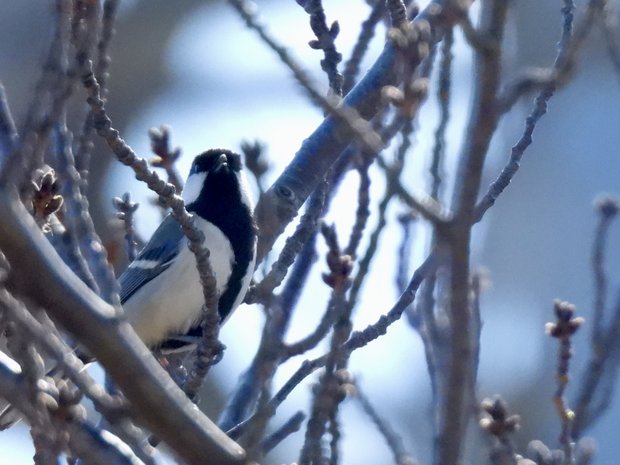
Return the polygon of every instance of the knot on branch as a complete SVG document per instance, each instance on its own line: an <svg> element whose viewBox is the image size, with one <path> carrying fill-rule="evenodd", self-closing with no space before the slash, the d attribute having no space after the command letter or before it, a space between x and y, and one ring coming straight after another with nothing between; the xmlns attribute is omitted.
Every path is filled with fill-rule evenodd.
<svg viewBox="0 0 620 465"><path fill-rule="evenodd" d="M520 428L520 415L508 415L507 405L501 398L497 397L494 399L484 399L481 403L481 407L483 411L483 416L479 422L481 428L498 439L503 442L507 435L516 431Z"/></svg>
<svg viewBox="0 0 620 465"><path fill-rule="evenodd" d="M80 403L84 395L82 391L65 380L56 381L50 377L45 377L37 381L37 403L44 408L56 419L64 423L76 420L82 420L86 418L86 410Z"/></svg>
<svg viewBox="0 0 620 465"><path fill-rule="evenodd" d="M177 147L173 149L170 148L170 128L166 126L161 126L158 128L151 128L148 132L151 144L151 149L155 155L149 161L153 167L162 168L167 170L171 169L179 158L181 153L181 149Z"/></svg>
<svg viewBox="0 0 620 465"><path fill-rule="evenodd" d="M356 388L355 381L349 370L343 368L338 370L334 373L335 377L338 382L343 397L356 395Z"/></svg>
<svg viewBox="0 0 620 465"><path fill-rule="evenodd" d="M430 50L429 44L431 36L430 24L426 21L408 22L404 21L399 27L392 27L388 32L388 37L396 49L406 61L410 61L418 62L425 58L429 54Z"/></svg>
<svg viewBox="0 0 620 465"><path fill-rule="evenodd" d="M583 324L584 320L582 317L574 317L575 309L574 305L566 301L554 300L554 312L556 316L556 322L546 324L546 332L552 337L564 340L570 338L579 328Z"/></svg>
<svg viewBox="0 0 620 465"><path fill-rule="evenodd" d="M428 93L429 83L429 79L425 78L419 78L411 81L402 90L394 86L385 86L382 90L382 97L386 102L395 106L400 111L403 116L413 117L417 111L419 105Z"/></svg>
<svg viewBox="0 0 620 465"><path fill-rule="evenodd" d="M324 35L321 35L319 39L312 40L307 43L312 49L319 50L328 50L333 49L334 45L334 41L337 37L340 31L340 27L338 21L334 21L329 28L325 28ZM342 55L339 53L336 55L341 59Z"/></svg>
<svg viewBox="0 0 620 465"><path fill-rule="evenodd" d="M55 417L60 418L64 421L81 420L85 419L87 415L85 407L80 403L84 395L84 393L76 387L71 385L67 380L61 380L56 383L56 385L58 392L58 408L54 414Z"/></svg>
<svg viewBox="0 0 620 465"><path fill-rule="evenodd" d="M116 216L119 219L123 221L130 221L134 214L137 210L140 204L136 202L131 201L130 193L126 192L120 197L113 197L113 205L117 211Z"/></svg>
<svg viewBox="0 0 620 465"><path fill-rule="evenodd" d="M329 273L324 273L322 276L324 282L329 286L336 290L345 290L350 285L350 279L349 277L353 267L353 260L351 256L346 254L342 254L338 242L334 225L329 226L324 223L321 227L321 232L329 248L329 250L326 256L326 261L329 269Z"/></svg>
<svg viewBox="0 0 620 465"><path fill-rule="evenodd" d="M620 210L620 198L610 195L604 195L595 199L594 205L595 209L600 213L600 215L606 219L612 219Z"/></svg>
<svg viewBox="0 0 620 465"><path fill-rule="evenodd" d="M33 215L36 221L40 224L46 223L49 215L57 212L63 204L64 198L59 194L61 186L57 178L54 170L52 168L46 172L39 171L40 178L38 182L32 181L32 187L34 192L32 201Z"/></svg>

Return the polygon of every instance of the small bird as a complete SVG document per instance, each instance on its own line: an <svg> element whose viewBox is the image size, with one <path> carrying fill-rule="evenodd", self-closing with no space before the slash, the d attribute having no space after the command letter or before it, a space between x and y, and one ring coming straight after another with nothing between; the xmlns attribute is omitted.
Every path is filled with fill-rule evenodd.
<svg viewBox="0 0 620 465"><path fill-rule="evenodd" d="M121 301L126 317L146 346L164 351L174 351L186 348L201 337L201 320L204 298L194 256L187 246L187 240L179 224L170 213L162 222L142 251L119 278ZM256 229L252 214L253 206L243 172L240 155L224 149L211 149L197 156L194 160L182 195L188 212L193 213L195 226L205 235L205 246L210 250L210 261L215 277L220 298L218 306L221 322L225 321L242 301L249 286L254 269L256 253Z"/></svg>
<svg viewBox="0 0 620 465"><path fill-rule="evenodd" d="M136 258L119 278L121 301L125 316L147 347L165 352L177 352L191 348L202 335L201 320L204 297L194 255L188 248L187 240L180 225L172 215L168 214ZM205 235L204 245L210 250L210 263L215 276L219 298L218 310L222 324L241 303L248 289L254 269L256 256L256 227L252 216L253 206L243 171L240 155L224 149L211 149L197 156L194 160L182 194L188 212L193 214L195 224ZM22 416L0 398L0 431L9 427Z"/></svg>

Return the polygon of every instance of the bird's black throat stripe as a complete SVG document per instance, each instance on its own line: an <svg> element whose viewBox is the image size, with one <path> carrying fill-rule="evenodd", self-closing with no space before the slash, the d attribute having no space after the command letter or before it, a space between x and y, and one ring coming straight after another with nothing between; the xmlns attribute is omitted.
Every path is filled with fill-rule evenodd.
<svg viewBox="0 0 620 465"><path fill-rule="evenodd" d="M218 308L220 317L222 321L230 314L233 305L241 289L242 281L255 255L256 228L250 208L242 202L242 193L235 174L231 168L225 168L220 172L209 172L204 186L196 200L187 206L187 211L195 214L219 228L229 241L234 255L231 273L224 291L220 296ZM201 337L202 333L200 325L191 328L186 334L186 338L176 339L172 338L162 344L161 348L165 350L173 350L182 348L188 344L187 338L193 339Z"/></svg>

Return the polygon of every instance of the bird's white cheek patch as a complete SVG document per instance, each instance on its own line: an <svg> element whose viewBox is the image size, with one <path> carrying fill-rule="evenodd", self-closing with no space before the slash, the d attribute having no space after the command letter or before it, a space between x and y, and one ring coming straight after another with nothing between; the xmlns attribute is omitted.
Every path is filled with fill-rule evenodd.
<svg viewBox="0 0 620 465"><path fill-rule="evenodd" d="M207 174L208 173L194 173L189 176L182 192L182 197L186 205L189 205L197 200L203 187Z"/></svg>
<svg viewBox="0 0 620 465"><path fill-rule="evenodd" d="M249 208L250 212L252 212L254 208L253 200L250 191L248 183L245 175L243 171L235 173L239 184L240 193L241 197L241 201L245 206Z"/></svg>

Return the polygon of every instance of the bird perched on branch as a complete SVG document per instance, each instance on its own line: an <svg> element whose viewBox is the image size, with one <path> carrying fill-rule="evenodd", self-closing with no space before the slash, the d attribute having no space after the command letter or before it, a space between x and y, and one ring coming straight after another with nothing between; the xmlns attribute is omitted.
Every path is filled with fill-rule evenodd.
<svg viewBox="0 0 620 465"><path fill-rule="evenodd" d="M204 297L194 255L187 246L187 240L180 225L172 215L168 215L139 254L119 279L121 290L120 295L125 315L136 332L147 346L164 350L181 349L201 336L201 320ZM211 149L195 157L182 194L188 212L193 213L195 226L205 235L204 245L210 250L210 263L216 279L219 298L219 311L222 323L234 311L244 298L254 270L256 249L256 230L252 215L253 207L242 169L241 156L225 149Z"/></svg>
<svg viewBox="0 0 620 465"><path fill-rule="evenodd" d="M119 278L121 300L125 316L147 347L165 352L185 349L194 344L202 335L201 323L204 296L194 254L188 249L188 241L178 221L169 213L136 258ZM225 321L242 301L248 289L254 269L256 254L256 228L252 214L253 207L243 172L240 155L224 149L211 149L197 156L194 160L182 194L187 211L193 215L194 224L205 236L204 245L210 250L210 263L213 270L219 297L218 308L221 323ZM20 414L0 399L0 430L7 428L20 418Z"/></svg>

